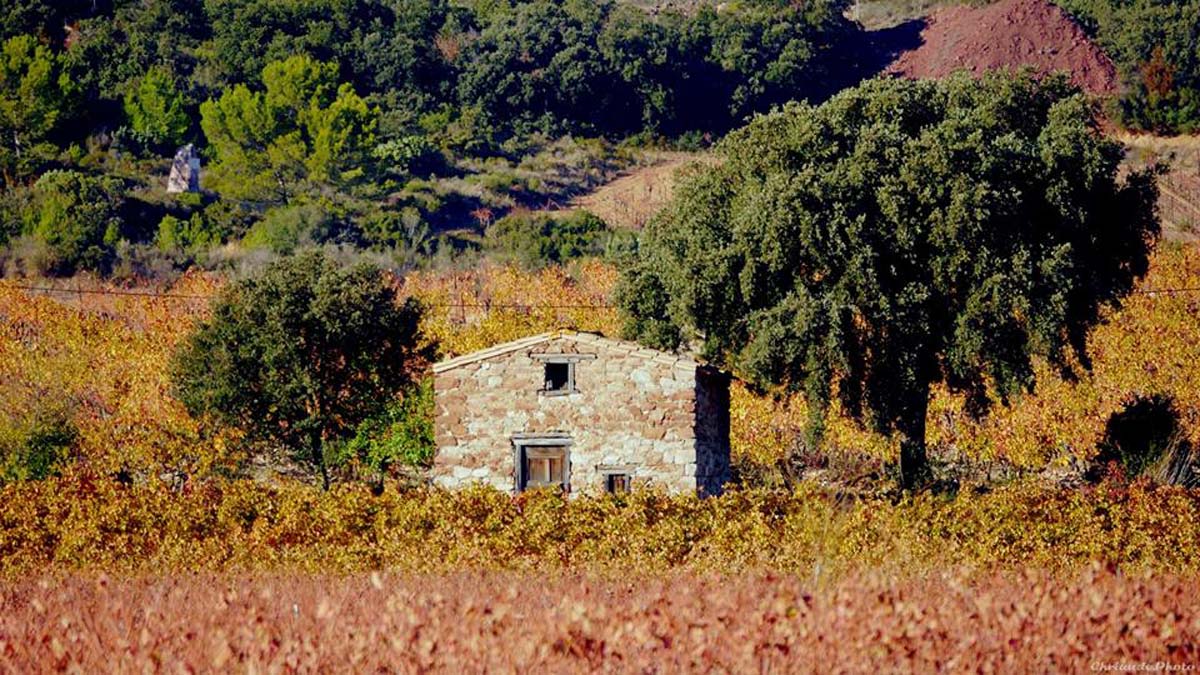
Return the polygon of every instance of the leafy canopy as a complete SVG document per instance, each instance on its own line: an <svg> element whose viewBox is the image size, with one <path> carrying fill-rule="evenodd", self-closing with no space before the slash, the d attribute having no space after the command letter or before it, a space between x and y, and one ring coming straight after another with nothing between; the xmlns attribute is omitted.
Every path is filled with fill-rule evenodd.
<svg viewBox="0 0 1200 675"><path fill-rule="evenodd" d="M1122 148L1098 133L1090 103L1061 78L1039 82L1025 75L951 79L943 83L874 79L821 105L792 104L732 134L721 146L722 164L698 169L683 183L673 204L645 233L638 263L625 275L618 299L630 314L627 329L632 336L665 348L698 339L707 355L761 385L805 389L819 418L835 393L846 411L882 432L901 432L901 477L910 484L924 471L924 423L931 384L943 382L966 395L975 411L1034 386L1033 356L1042 355L1068 373L1087 362L1085 339L1088 332L1146 270L1148 253L1159 231L1151 171L1116 180Z"/></svg>
<svg viewBox="0 0 1200 675"><path fill-rule="evenodd" d="M201 104L201 126L216 158L211 170L221 191L232 197L253 198L274 194L286 199L302 181L338 185L362 176L361 167L373 146L378 113L347 84L338 85L336 64L319 62L303 54L266 65L262 74L265 90L256 92L241 84L227 90L221 97Z"/></svg>
<svg viewBox="0 0 1200 675"><path fill-rule="evenodd" d="M72 102L73 90L69 79L61 67L59 57L31 36L22 35L10 38L0 45L0 168L9 184L18 176L36 172L38 164L54 153L55 147L48 139L58 125Z"/></svg>
<svg viewBox="0 0 1200 675"><path fill-rule="evenodd" d="M44 247L40 262L41 272L68 275L79 269L97 271L103 269L111 256L113 247L121 237L122 222L120 213L122 185L113 178L90 176L77 171L51 170L42 175L34 185L32 207L26 215L25 229Z"/></svg>
<svg viewBox="0 0 1200 675"><path fill-rule="evenodd" d="M148 70L136 87L130 89L124 99L124 110L133 130L150 144L160 149L170 149L182 142L191 124L190 119L185 109L185 99L178 89L175 79L169 70L159 67Z"/></svg>
<svg viewBox="0 0 1200 675"><path fill-rule="evenodd" d="M201 324L176 355L172 373L178 397L193 414L211 416L246 433L250 439L291 449L303 464L320 472L326 487L329 482L325 451L355 436L361 423L383 412L400 391L409 384L430 353L419 329L420 309L413 301L398 303L394 289L379 269L363 264L345 268L323 252L310 252L273 262L260 275L231 285L217 300L211 318Z"/></svg>

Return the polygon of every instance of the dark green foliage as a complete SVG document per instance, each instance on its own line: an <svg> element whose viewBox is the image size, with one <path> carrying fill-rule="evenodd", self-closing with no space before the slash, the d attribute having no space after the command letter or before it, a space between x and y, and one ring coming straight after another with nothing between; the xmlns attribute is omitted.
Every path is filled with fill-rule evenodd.
<svg viewBox="0 0 1200 675"><path fill-rule="evenodd" d="M44 254L38 265L42 272L54 274L69 274L78 269L101 271L108 264L115 244L120 239L122 222L119 216L122 190L120 183L114 179L93 177L79 172L55 170L46 173L33 185L31 210L26 217L25 230L45 246Z"/></svg>
<svg viewBox="0 0 1200 675"><path fill-rule="evenodd" d="M0 43L0 169L7 185L38 171L56 151L51 136L69 115L74 101L74 88L70 79L63 70L60 57L28 35L19 35Z"/></svg>
<svg viewBox="0 0 1200 675"><path fill-rule="evenodd" d="M212 31L211 64L218 72L223 84L253 82L267 64L305 53L321 60L332 60L343 46L349 43L351 27L368 16L380 3L360 2L356 0L304 0L297 2L280 2L273 0L204 0L204 11Z"/></svg>
<svg viewBox="0 0 1200 675"><path fill-rule="evenodd" d="M1200 0L1058 0L1059 4L1076 17L1092 33L1118 66L1126 89L1118 106L1122 121L1135 128L1164 132L1193 133L1200 130L1200 28Z"/></svg>
<svg viewBox="0 0 1200 675"><path fill-rule="evenodd" d="M150 70L159 69L178 79L188 110L194 114L194 106L200 97L195 90L207 87L206 75L196 72L197 53L202 52L201 42L209 31L200 3L193 0L139 0L138 2L96 3L106 11L88 15L74 24L70 44L63 55L72 77L88 98L96 103L121 100ZM120 106L92 104L84 112L89 120L97 124L104 124L120 113Z"/></svg>
<svg viewBox="0 0 1200 675"><path fill-rule="evenodd" d="M633 266L625 272L616 290L616 302L624 311L623 333L653 348L668 351L677 349L682 341L682 332L677 324L669 318L670 297L662 279L653 265L642 263Z"/></svg>
<svg viewBox="0 0 1200 675"><path fill-rule="evenodd" d="M924 473L924 425L931 384L943 382L966 395L974 411L983 412L993 397L1003 400L1034 387L1032 358L1039 354L1069 374L1074 363L1086 365L1085 338L1105 309L1116 305L1146 270L1149 251L1159 232L1154 174L1147 171L1116 181L1122 148L1098 134L1088 101L1063 80L995 75L978 82L962 76L938 83L878 79L840 94L819 108L795 103L732 134L721 146L722 165L698 168L679 188L674 204L644 232L640 260L626 277L620 297L631 315L631 336L662 343L661 321L670 321L718 363L733 367L753 382L805 390L818 417L835 392L845 410L880 431L900 433L902 480L911 487Z"/></svg>
<svg viewBox="0 0 1200 675"><path fill-rule="evenodd" d="M353 36L343 52L346 64L356 86L362 90L378 94L385 102L385 106L411 123L417 111L427 111L452 99L457 55L468 40L471 18L464 11L452 9L445 0L391 0L377 4L367 19L359 19L354 23Z"/></svg>
<svg viewBox="0 0 1200 675"><path fill-rule="evenodd" d="M110 3L97 0L6 0L3 4L0 13L0 40L5 40L17 35L29 34L43 40L53 41L63 38L64 26L76 19L89 16Z"/></svg>
<svg viewBox="0 0 1200 675"><path fill-rule="evenodd" d="M28 188L15 188L0 192L0 246L6 245L9 241L18 236L23 232L28 215L32 210L32 190Z"/></svg>
<svg viewBox="0 0 1200 675"><path fill-rule="evenodd" d="M594 131L609 120L619 102L616 76L599 52L595 42L607 3L557 2L533 2L522 4L492 21L468 47L464 68L459 84L459 100L464 105L479 105L491 126L510 127L518 134L538 130L551 134L564 132L572 128Z"/></svg>
<svg viewBox="0 0 1200 675"><path fill-rule="evenodd" d="M225 424L241 429L253 440L286 447L294 452L299 460L320 473L328 487L326 451L356 435L360 424L380 414L414 376L431 355L419 331L420 308L411 301L399 305L393 286L379 269L364 265L345 268L323 253L311 252L274 262L259 275L234 284L222 293L211 314L181 348L172 367L177 396L194 415L210 415Z"/></svg>
<svg viewBox="0 0 1200 675"><path fill-rule="evenodd" d="M59 470L70 458L72 448L76 441L78 433L66 409L56 403L40 401L27 419L11 421L0 425L0 483L21 480L42 480L57 474Z"/></svg>
<svg viewBox="0 0 1200 675"><path fill-rule="evenodd" d="M431 464L436 449L434 423L434 393L432 380L427 378L409 387L380 414L365 421L360 425L355 436L346 443L342 453L341 462L353 459L381 474L386 474L390 466L398 464L426 467Z"/></svg>
<svg viewBox="0 0 1200 675"><path fill-rule="evenodd" d="M485 248L501 258L517 262L527 267L537 267L550 263L558 263L585 256L599 256L631 246L633 233L610 230L602 220L587 211L575 211L564 215L523 212L515 213L498 220L487 229L484 243Z"/></svg>
<svg viewBox="0 0 1200 675"><path fill-rule="evenodd" d="M656 16L611 2L546 1L518 3L510 10L495 10L479 37L466 50L458 90L461 106L477 106L485 118L485 126L501 135L541 132L629 133L645 131L675 135L693 129L721 131L753 111L796 98L820 98L830 92L824 67L834 45L850 31L841 0L824 0L799 7L796 3L762 0L735 3L719 12L707 7L692 17L666 12Z"/></svg>
<svg viewBox="0 0 1200 675"><path fill-rule="evenodd" d="M1200 456L1196 456L1180 425L1180 414L1171 396L1156 395L1135 397L1119 412L1113 414L1106 423L1105 435L1094 461L1093 478L1101 478L1110 463L1115 463L1130 478L1147 474L1164 482L1192 486L1200 485Z"/></svg>

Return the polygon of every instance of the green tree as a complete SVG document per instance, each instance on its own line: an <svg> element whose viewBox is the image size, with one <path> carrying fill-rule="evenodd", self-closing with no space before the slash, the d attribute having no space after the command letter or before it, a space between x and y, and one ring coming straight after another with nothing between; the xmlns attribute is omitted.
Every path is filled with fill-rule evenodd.
<svg viewBox="0 0 1200 675"><path fill-rule="evenodd" d="M326 453L355 435L361 423L381 413L403 388L411 383L431 354L418 327L421 311L412 300L399 305L394 289L379 269L366 265L343 267L325 253L311 252L274 262L259 275L230 285L215 303L211 318L202 323L176 354L172 370L177 396L194 415L209 415L246 433L248 438L289 448L302 463L320 473L325 488L330 484Z"/></svg>
<svg viewBox="0 0 1200 675"><path fill-rule="evenodd" d="M459 98L463 106L479 105L489 125L521 134L533 131L552 133L576 130L590 131L612 123L608 116L619 102L617 77L601 56L596 41L602 19L612 6L611 0L593 3L565 2L528 2L497 16L467 48L459 88Z"/></svg>
<svg viewBox="0 0 1200 675"><path fill-rule="evenodd" d="M101 270L107 265L115 245L121 236L120 199L121 187L119 182L109 178L94 177L75 171L54 170L43 174L34 185L32 210L27 216L25 229L45 246L45 257L38 263L43 272L69 275L78 269Z"/></svg>
<svg viewBox="0 0 1200 675"><path fill-rule="evenodd" d="M718 12L709 7L698 14L696 29L704 34L711 51L709 57L726 74L727 88L724 97L732 120L741 120L747 115L790 100L819 98L833 92L829 85L843 74L828 72L826 61L839 41L851 39L849 25L844 15L849 3L844 0L818 0L800 3L783 0L744 0Z"/></svg>
<svg viewBox="0 0 1200 675"><path fill-rule="evenodd" d="M1200 129L1200 51L1195 47L1200 40L1200 0L1186 0L1127 2L1123 0L1058 0L1058 4L1072 14L1096 40L1117 66L1124 84L1118 108L1122 123L1135 128L1171 133L1194 133Z"/></svg>
<svg viewBox="0 0 1200 675"><path fill-rule="evenodd" d="M405 389L400 397L392 401L382 413L363 422L353 437L340 449L341 461L356 460L383 477L393 465L400 463L412 466L426 467L431 464L436 448L434 421L435 412L433 382L431 378L426 378Z"/></svg>
<svg viewBox="0 0 1200 675"><path fill-rule="evenodd" d="M338 85L336 64L323 63L306 56L298 56L269 64L263 71L264 91L254 92L244 85L237 85L218 98L201 104L201 125L216 158L209 171L220 190L232 197L253 199L272 196L287 199L302 181L339 185L359 177L374 145L377 112L347 84Z"/></svg>
<svg viewBox="0 0 1200 675"><path fill-rule="evenodd" d="M205 51L205 70L212 70L216 87L253 81L269 62L283 60L302 54L309 54L323 60L334 60L342 49L351 44L351 28L367 21L381 10L379 1L355 0L290 0L286 2L275 0L203 0L204 10L211 28L211 39Z"/></svg>
<svg viewBox="0 0 1200 675"><path fill-rule="evenodd" d="M9 185L19 177L36 171L39 164L57 150L48 139L72 103L72 89L70 81L60 67L59 57L32 37L26 35L10 38L3 43L0 55L0 156L0 166Z"/></svg>
<svg viewBox="0 0 1200 675"><path fill-rule="evenodd" d="M29 34L41 40L56 41L64 38L64 26L76 19L88 16L96 12L99 6L108 3L98 3L93 0L6 0L0 13L0 40L23 34Z"/></svg>
<svg viewBox="0 0 1200 675"><path fill-rule="evenodd" d="M629 233L611 230L603 220L589 212L580 210L563 215L543 213L515 213L500 219L486 229L484 244L486 249L499 258L514 261L530 268L536 268L551 263L561 263L584 256L597 256L619 249L632 238Z"/></svg>
<svg viewBox="0 0 1200 675"><path fill-rule="evenodd" d="M174 76L167 68L155 67L146 72L137 85L129 90L124 99L124 110L133 131L157 149L172 148L182 142L192 122L185 109L185 101L177 86Z"/></svg>
<svg viewBox="0 0 1200 675"><path fill-rule="evenodd" d="M965 394L973 411L982 414L994 399L1006 400L1035 386L1032 357L1040 355L1067 374L1087 365L1086 336L1106 308L1116 306L1147 268L1149 253L1158 234L1154 172L1136 172L1118 182L1121 147L1100 134L1089 101L1059 77L1039 83L1027 75L954 78L942 83L874 79L817 107L798 103L757 119L722 142L720 166L700 167L683 183L672 206L645 231L638 262L625 276L617 298L631 315L627 329L635 337L664 348L697 339L710 359L734 368L755 383L805 391L814 411L814 434L833 395L847 412L881 432L899 434L901 484L918 486L926 475L925 423L931 386L939 382Z"/></svg>

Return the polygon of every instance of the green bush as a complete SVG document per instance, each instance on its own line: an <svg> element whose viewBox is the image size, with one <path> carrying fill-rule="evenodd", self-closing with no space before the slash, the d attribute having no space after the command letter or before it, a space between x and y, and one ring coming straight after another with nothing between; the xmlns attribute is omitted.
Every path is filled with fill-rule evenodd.
<svg viewBox="0 0 1200 675"><path fill-rule="evenodd" d="M410 135L391 140L376 146L371 153L373 157L391 166L394 171L401 174L426 174L437 170L445 163L438 148L424 136Z"/></svg>
<svg viewBox="0 0 1200 675"><path fill-rule="evenodd" d="M285 254L293 252L302 245L326 242L333 237L338 224L337 218L324 206L314 203L304 203L277 207L267 211L264 218L253 226L246 234L242 243L249 248L266 248L276 253Z"/></svg>
<svg viewBox="0 0 1200 675"><path fill-rule="evenodd" d="M155 239L157 246L164 251L178 251L191 252L222 244L224 239L224 234L215 224L208 221L199 213L194 213L186 220L168 214L160 221Z"/></svg>
<svg viewBox="0 0 1200 675"><path fill-rule="evenodd" d="M431 465L435 449L433 384L431 379L426 379L405 389L401 397L388 406L384 412L363 422L354 437L341 447L335 449L331 464L342 464L356 460L380 474L386 474L389 467L398 464L425 467Z"/></svg>
<svg viewBox="0 0 1200 675"><path fill-rule="evenodd" d="M58 473L60 467L68 461L78 434L65 408L42 403L26 419L6 420L0 423L0 483L25 480L42 480Z"/></svg>
<svg viewBox="0 0 1200 675"><path fill-rule="evenodd" d="M564 215L522 212L511 214L499 220L487 229L484 244L485 249L500 259L516 262L527 267L536 267L551 263L559 263L579 257L604 255L631 246L634 234L630 232L611 230L600 218L586 211L575 211Z"/></svg>
<svg viewBox="0 0 1200 675"><path fill-rule="evenodd" d="M76 171L55 170L46 173L33 185L33 202L31 212L27 214L26 230L45 246L45 258L38 263L41 272L55 274L70 274L78 269L101 270L109 263L115 243L120 239L122 223L119 216L121 184L114 179L93 177Z"/></svg>

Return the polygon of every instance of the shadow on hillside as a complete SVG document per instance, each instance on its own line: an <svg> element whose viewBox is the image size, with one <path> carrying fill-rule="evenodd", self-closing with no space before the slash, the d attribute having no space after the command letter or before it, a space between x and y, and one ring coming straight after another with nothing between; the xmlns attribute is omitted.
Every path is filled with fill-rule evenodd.
<svg viewBox="0 0 1200 675"><path fill-rule="evenodd" d="M828 70L836 75L830 80L826 98L835 94L845 88L854 86L865 80L881 75L902 53L918 48L922 43L921 34L927 24L926 19L913 19L889 28L871 31L860 30L852 33L841 43L840 48L833 56L834 65Z"/></svg>

